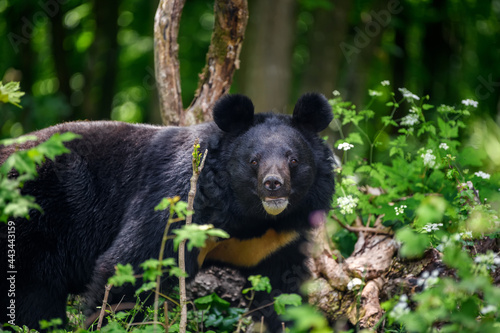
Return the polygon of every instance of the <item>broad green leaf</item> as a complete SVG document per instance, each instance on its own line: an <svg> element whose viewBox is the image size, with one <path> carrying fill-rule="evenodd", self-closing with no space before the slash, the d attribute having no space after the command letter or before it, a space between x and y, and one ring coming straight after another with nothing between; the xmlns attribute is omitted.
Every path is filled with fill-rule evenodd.
<svg viewBox="0 0 500 333"><path fill-rule="evenodd" d="M277 297L275 297L275 301L274 306L275 310L279 316L285 312L285 306L287 305L298 306L302 304L302 297L296 294L282 294Z"/></svg>

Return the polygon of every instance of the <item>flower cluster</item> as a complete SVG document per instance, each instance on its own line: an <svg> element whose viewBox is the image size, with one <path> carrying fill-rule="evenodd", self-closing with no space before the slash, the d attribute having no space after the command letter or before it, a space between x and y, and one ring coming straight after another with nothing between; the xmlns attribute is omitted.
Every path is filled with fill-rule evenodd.
<svg viewBox="0 0 500 333"><path fill-rule="evenodd" d="M414 100L420 100L420 98L416 95L409 91L408 89L404 88L399 88L398 90L402 93L403 97L404 97L410 101L410 102Z"/></svg>
<svg viewBox="0 0 500 333"><path fill-rule="evenodd" d="M439 146L440 149L448 150L449 148L449 146L445 143L441 143Z"/></svg>
<svg viewBox="0 0 500 333"><path fill-rule="evenodd" d="M346 151L354 147L355 146L346 142L343 143L339 144L337 148L337 149Z"/></svg>
<svg viewBox="0 0 500 333"><path fill-rule="evenodd" d="M390 81L388 80L383 80L382 82L381 80L381 85L384 86L389 86L390 85Z"/></svg>
<svg viewBox="0 0 500 333"><path fill-rule="evenodd" d="M419 117L418 115L414 113L410 113L401 119L401 125L410 127L418 124L419 122Z"/></svg>
<svg viewBox="0 0 500 333"><path fill-rule="evenodd" d="M369 96L375 97L378 96L382 96L383 94L383 93L378 91L369 89Z"/></svg>
<svg viewBox="0 0 500 333"><path fill-rule="evenodd" d="M361 279L357 278L353 278L348 284L347 286L348 290L350 290L354 289L358 286L360 286L364 283L363 282Z"/></svg>
<svg viewBox="0 0 500 333"><path fill-rule="evenodd" d="M438 230L440 229L438 228L444 225L441 223L428 223L430 224L426 224L421 230L427 233Z"/></svg>
<svg viewBox="0 0 500 333"><path fill-rule="evenodd" d="M498 267L496 266L500 266L500 257L496 254L490 251L491 252L489 252L485 254L478 254L474 259L475 263L480 265L484 265L488 270L493 271Z"/></svg>
<svg viewBox="0 0 500 333"><path fill-rule="evenodd" d="M402 295L401 295L398 302L394 307L390 313L389 315L393 318L397 320L399 319L410 312L410 309L407 303L408 301L408 297L404 294Z"/></svg>
<svg viewBox="0 0 500 333"><path fill-rule="evenodd" d="M481 178L486 179L490 179L490 174L486 173L482 171L477 171L479 172L475 172L474 175Z"/></svg>
<svg viewBox="0 0 500 333"><path fill-rule="evenodd" d="M404 209L408 207L406 205L402 205L398 207L394 207L396 215L396 216L402 214L404 214Z"/></svg>
<svg viewBox="0 0 500 333"><path fill-rule="evenodd" d="M431 149L427 149L426 152L421 154L422 159L423 157L423 162L426 167L430 167L431 168L435 167L436 163L436 157L437 156L433 155L433 150Z"/></svg>
<svg viewBox="0 0 500 333"><path fill-rule="evenodd" d="M462 100L462 104L466 105L467 106L472 106L476 108L477 108L478 104L478 102L470 99L465 99L467 100Z"/></svg>
<svg viewBox="0 0 500 333"><path fill-rule="evenodd" d="M338 203L340 209L340 213L344 215L353 213L356 207L359 200L358 198L354 198L350 195L346 196L337 198L337 205Z"/></svg>
<svg viewBox="0 0 500 333"><path fill-rule="evenodd" d="M480 312L484 315L490 314L491 313L495 313L497 311L497 307L491 304L481 308Z"/></svg>
<svg viewBox="0 0 500 333"><path fill-rule="evenodd" d="M421 276L417 281L417 284L425 289L434 286L439 280L439 272L436 268L436 270L433 270L430 274L428 271L424 271Z"/></svg>
<svg viewBox="0 0 500 333"><path fill-rule="evenodd" d="M461 239L464 240L468 239L472 239L473 237L472 231L464 231L466 232L459 233Z"/></svg>

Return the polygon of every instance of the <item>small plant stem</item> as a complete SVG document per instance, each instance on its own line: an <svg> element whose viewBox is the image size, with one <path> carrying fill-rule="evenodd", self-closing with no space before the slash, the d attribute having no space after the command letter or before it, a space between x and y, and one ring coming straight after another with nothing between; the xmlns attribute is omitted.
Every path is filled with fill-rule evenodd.
<svg viewBox="0 0 500 333"><path fill-rule="evenodd" d="M164 304L164 309L165 323L164 327L165 329L165 333L168 333L169 331L169 325L168 308L168 304L166 301Z"/></svg>
<svg viewBox="0 0 500 333"><path fill-rule="evenodd" d="M200 174L203 168L207 154L207 150L205 150L203 158L198 166L197 154L198 140L197 138L194 145L194 151L192 163L193 171L190 183L190 188L188 196L188 203L187 210L193 212L194 200L196 193L196 185ZM185 274L178 278L179 280L180 298L181 314L179 326L179 333L185 333L187 328L187 307L186 284ZM186 272L185 257L185 248L186 240L183 240L180 245L178 254L179 258L179 267L184 273ZM192 223L192 214L188 214L186 218L186 226Z"/></svg>
<svg viewBox="0 0 500 333"><path fill-rule="evenodd" d="M171 203L170 208L169 217L166 225L164 229L160 251L159 256L159 271L161 271L165 247L168 237L168 232L169 228L173 221L173 217L174 211L173 203ZM154 301L154 322L157 324L158 320L159 296L160 294L161 274L156 277L156 287ZM156 324L154 330L156 333Z"/></svg>
<svg viewBox="0 0 500 333"><path fill-rule="evenodd" d="M369 164L371 165L373 162L373 149L378 139L378 138L387 126L387 124L383 124L385 125L379 130L374 138L373 142L370 142L370 153ZM390 116L391 120L393 118L395 113L397 109L397 107L393 107L393 109Z"/></svg>
<svg viewBox="0 0 500 333"><path fill-rule="evenodd" d="M106 284L105 288L105 292L103 302L101 309L97 326L97 331L101 330L102 324L106 309L109 295L109 293L112 287L112 285L108 284Z"/></svg>

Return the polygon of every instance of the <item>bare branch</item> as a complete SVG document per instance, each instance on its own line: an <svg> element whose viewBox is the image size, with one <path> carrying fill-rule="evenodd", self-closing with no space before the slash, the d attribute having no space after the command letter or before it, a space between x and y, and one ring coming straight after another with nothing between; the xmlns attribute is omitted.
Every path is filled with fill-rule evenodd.
<svg viewBox="0 0 500 333"><path fill-rule="evenodd" d="M332 217L340 226L349 231L358 233L361 232L365 232L377 234L392 235L394 234L392 230L381 229L377 228L369 227L365 227L359 226L361 227L355 227L347 225L346 225L339 220L335 215L332 215Z"/></svg>

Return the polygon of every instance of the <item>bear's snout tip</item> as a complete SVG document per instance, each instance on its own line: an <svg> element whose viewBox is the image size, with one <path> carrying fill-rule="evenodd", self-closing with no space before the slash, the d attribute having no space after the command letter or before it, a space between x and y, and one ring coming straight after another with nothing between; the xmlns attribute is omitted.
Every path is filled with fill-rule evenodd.
<svg viewBox="0 0 500 333"><path fill-rule="evenodd" d="M276 191L280 189L283 185L284 181L282 177L278 175L273 174L265 177L263 183L264 188L269 191Z"/></svg>

